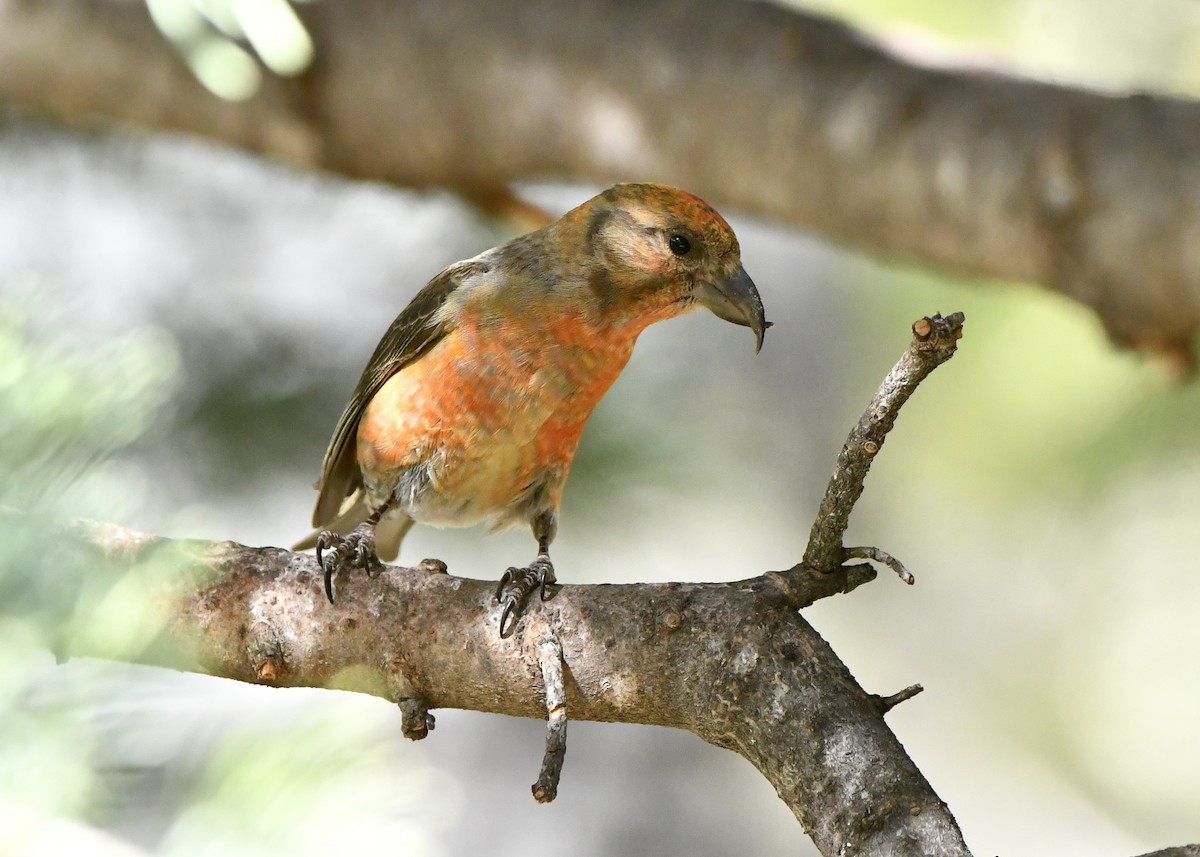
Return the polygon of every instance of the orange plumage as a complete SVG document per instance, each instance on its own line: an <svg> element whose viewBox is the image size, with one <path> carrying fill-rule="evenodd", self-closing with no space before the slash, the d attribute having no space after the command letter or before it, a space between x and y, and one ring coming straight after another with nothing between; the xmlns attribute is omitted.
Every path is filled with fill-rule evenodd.
<svg viewBox="0 0 1200 857"><path fill-rule="evenodd" d="M317 547L336 549L323 557L327 578L345 565L370 567L376 547L380 556L391 560L412 520L443 526L530 524L539 543L539 577L554 576L546 552L557 528L557 512L570 465L588 416L627 363L638 335L650 324L704 305L723 318L752 328L760 345L766 324L759 294L741 266L738 242L725 220L705 203L687 192L650 183L611 187L547 227L445 269L420 292L389 328L364 372L327 451L313 525L327 528Z"/></svg>

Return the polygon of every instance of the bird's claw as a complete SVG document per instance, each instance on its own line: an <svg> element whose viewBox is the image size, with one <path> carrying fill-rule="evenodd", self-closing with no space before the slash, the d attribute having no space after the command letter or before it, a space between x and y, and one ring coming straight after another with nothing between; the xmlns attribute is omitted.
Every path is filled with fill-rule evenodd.
<svg viewBox="0 0 1200 857"><path fill-rule="evenodd" d="M333 576L340 571L358 568L366 570L369 576L374 577L378 572L380 563L376 555L374 529L365 525L361 525L349 534L344 536L331 531L323 531L318 537L316 545L316 558L323 571L324 590L330 603L334 603Z"/></svg>
<svg viewBox="0 0 1200 857"><path fill-rule="evenodd" d="M554 595L552 590L548 596L546 588L556 586L556 579L553 566L548 556L541 555L525 568L511 567L507 569L499 582L496 593L496 601L502 605L499 630L501 638L507 638L512 632L528 597L534 591L540 591L540 600L545 601Z"/></svg>

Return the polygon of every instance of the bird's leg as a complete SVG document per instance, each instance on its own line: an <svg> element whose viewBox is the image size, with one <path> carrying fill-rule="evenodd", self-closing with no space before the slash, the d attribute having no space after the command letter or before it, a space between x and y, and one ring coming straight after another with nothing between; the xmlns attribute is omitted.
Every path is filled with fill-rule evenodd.
<svg viewBox="0 0 1200 857"><path fill-rule="evenodd" d="M539 545L539 554L526 568L511 567L507 569L498 584L496 599L502 606L500 621L500 636L504 638L510 635L529 595L536 590L540 592L540 599L546 602L554 593L547 594L547 588L556 586L555 570L548 554L548 546L555 530L555 523L548 513L535 518L532 526Z"/></svg>
<svg viewBox="0 0 1200 857"><path fill-rule="evenodd" d="M325 593L330 603L334 603L333 577L338 571L362 568L372 577L377 574L381 564L376 554L375 541L375 528L390 506L390 502L385 502L351 532L344 536L329 530L319 533L316 546L316 558L323 571Z"/></svg>

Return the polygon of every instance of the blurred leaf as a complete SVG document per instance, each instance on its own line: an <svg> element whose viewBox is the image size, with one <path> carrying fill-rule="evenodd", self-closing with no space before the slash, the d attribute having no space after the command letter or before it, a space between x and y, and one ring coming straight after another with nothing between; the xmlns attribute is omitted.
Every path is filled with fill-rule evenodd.
<svg viewBox="0 0 1200 857"><path fill-rule="evenodd" d="M226 736L208 759L192 801L173 825L161 852L169 855L288 854L296 857L346 851L361 855L427 855L432 848L417 813L424 797L434 786L432 772L404 750L398 730L381 739L375 719L365 717L360 716L310 715L279 730L243 729ZM400 753L410 763L399 777L393 767ZM347 708L358 709L358 700L346 704Z"/></svg>
<svg viewBox="0 0 1200 857"><path fill-rule="evenodd" d="M20 510L6 518L6 548L0 559L0 723L0 799L24 807L10 810L29 842L90 841L86 831L55 818L85 816L96 794L91 761L91 735L79 711L62 704L36 704L32 698L37 680L49 664L46 649L60 643L67 616L80 612L82 633L113 636L116 653L147 644L154 635L136 585L98 572L77 589L56 576L55 550L61 547L48 533L47 514L105 513L124 490L119 480L105 478L108 458L142 434L165 398L178 361L172 340L158 330L141 330L89 352L60 334L34 335L35 321L46 322L31 306L7 296L0 304L0 439L0 505ZM87 607L78 599L88 594L103 596Z"/></svg>
<svg viewBox="0 0 1200 857"><path fill-rule="evenodd" d="M35 341L30 333L25 307L0 305L0 410L7 418L0 422L0 471L8 475L0 484L0 503L27 510L53 508L71 488L117 450L132 442L143 432L163 402L178 363L174 342L161 330L141 329L89 353L69 347L65 341Z"/></svg>
<svg viewBox="0 0 1200 857"><path fill-rule="evenodd" d="M302 74L311 64L315 53L312 39L290 3L285 0L146 0L148 11L158 29L187 64L200 83L220 98L239 102L253 97L262 87L263 75L255 56L273 73L287 77Z"/></svg>

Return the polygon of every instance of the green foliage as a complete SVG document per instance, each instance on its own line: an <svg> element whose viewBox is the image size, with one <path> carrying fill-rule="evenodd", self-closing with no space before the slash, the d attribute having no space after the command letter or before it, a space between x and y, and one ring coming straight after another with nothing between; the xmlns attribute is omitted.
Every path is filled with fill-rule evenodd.
<svg viewBox="0 0 1200 857"><path fill-rule="evenodd" d="M178 662L154 598L161 588L196 583L183 570L185 546L167 543L137 565L111 564L101 551L86 557L87 575L60 574L60 550L77 551L49 534L77 515L118 521L143 505L134 466L121 461L121 452L152 426L175 391L179 361L173 340L158 329L141 329L93 350L39 332L54 325L26 304L0 299L0 488L0 519L6 526L7 549L0 553L0 821L0 855L35 853L133 854L138 851L102 829L112 824L136 835L160 838L154 852L171 855L324 854L347 846L359 854L429 853L429 808L420 804L433 776L402 744L393 708L355 695L289 696L259 688L96 661L55 665L55 655L77 651L134 663ZM194 769L186 761L198 753Z"/></svg>
<svg viewBox="0 0 1200 857"><path fill-rule="evenodd" d="M89 757L91 739L75 712L62 707L36 707L30 705L34 676L46 667L49 657L44 648L43 632L34 618L0 617L0 648L5 654L0 660L0 734L5 737L0 743L0 803L18 802L45 815L77 816L84 811L92 792L93 780Z"/></svg>
<svg viewBox="0 0 1200 857"><path fill-rule="evenodd" d="M160 852L175 857L210 855L322 855L345 850L361 855L424 854L431 851L425 821L416 814L428 790L445 786L405 747L387 708L383 718L372 717L361 698L343 697L307 714L284 730L264 731L259 723L234 729L206 761L188 805L174 822ZM402 776L397 777L396 763L407 763ZM372 706L377 715L382 707Z"/></svg>
<svg viewBox="0 0 1200 857"><path fill-rule="evenodd" d="M7 534L9 550L0 555L0 614L8 617L7 633L13 635L12 644L21 650L20 640L32 640L45 647L54 645L67 617L97 598L80 599L84 591L112 585L112 580L96 575L77 590L56 579L48 557L53 545L46 535L45 519L80 516L119 517L120 511L140 502L114 455L142 434L168 395L177 364L173 342L158 330L138 331L90 352L60 336L36 335L35 322L50 327L29 305L10 299L0 305L0 413L6 415L0 426L0 507L18 513Z"/></svg>
<svg viewBox="0 0 1200 857"><path fill-rule="evenodd" d="M0 450L0 506L6 507L6 550L0 553L0 735L0 802L18 802L37 816L80 817L90 803L95 784L90 758L91 734L74 708L37 702L38 682L52 662L47 649L55 647L71 615L85 603L80 591L57 579L44 523L47 515L104 514L123 501L120 468L112 466L111 456L143 433L167 396L177 363L173 343L159 331L139 331L94 351L36 333L38 318L33 307L8 298L0 306ZM130 630L127 612L121 616L110 615L102 627ZM111 577L102 584L99 578L84 585L113 587ZM90 620L86 627L97 633L102 625Z"/></svg>
<svg viewBox="0 0 1200 857"><path fill-rule="evenodd" d="M109 457L142 434L168 394L179 361L172 340L154 329L135 331L90 353L61 341L35 339L32 330L33 308L8 303L0 305L0 410L5 416L0 428L0 503L23 510L52 509L80 502L100 513L120 492L114 472L104 466Z"/></svg>

